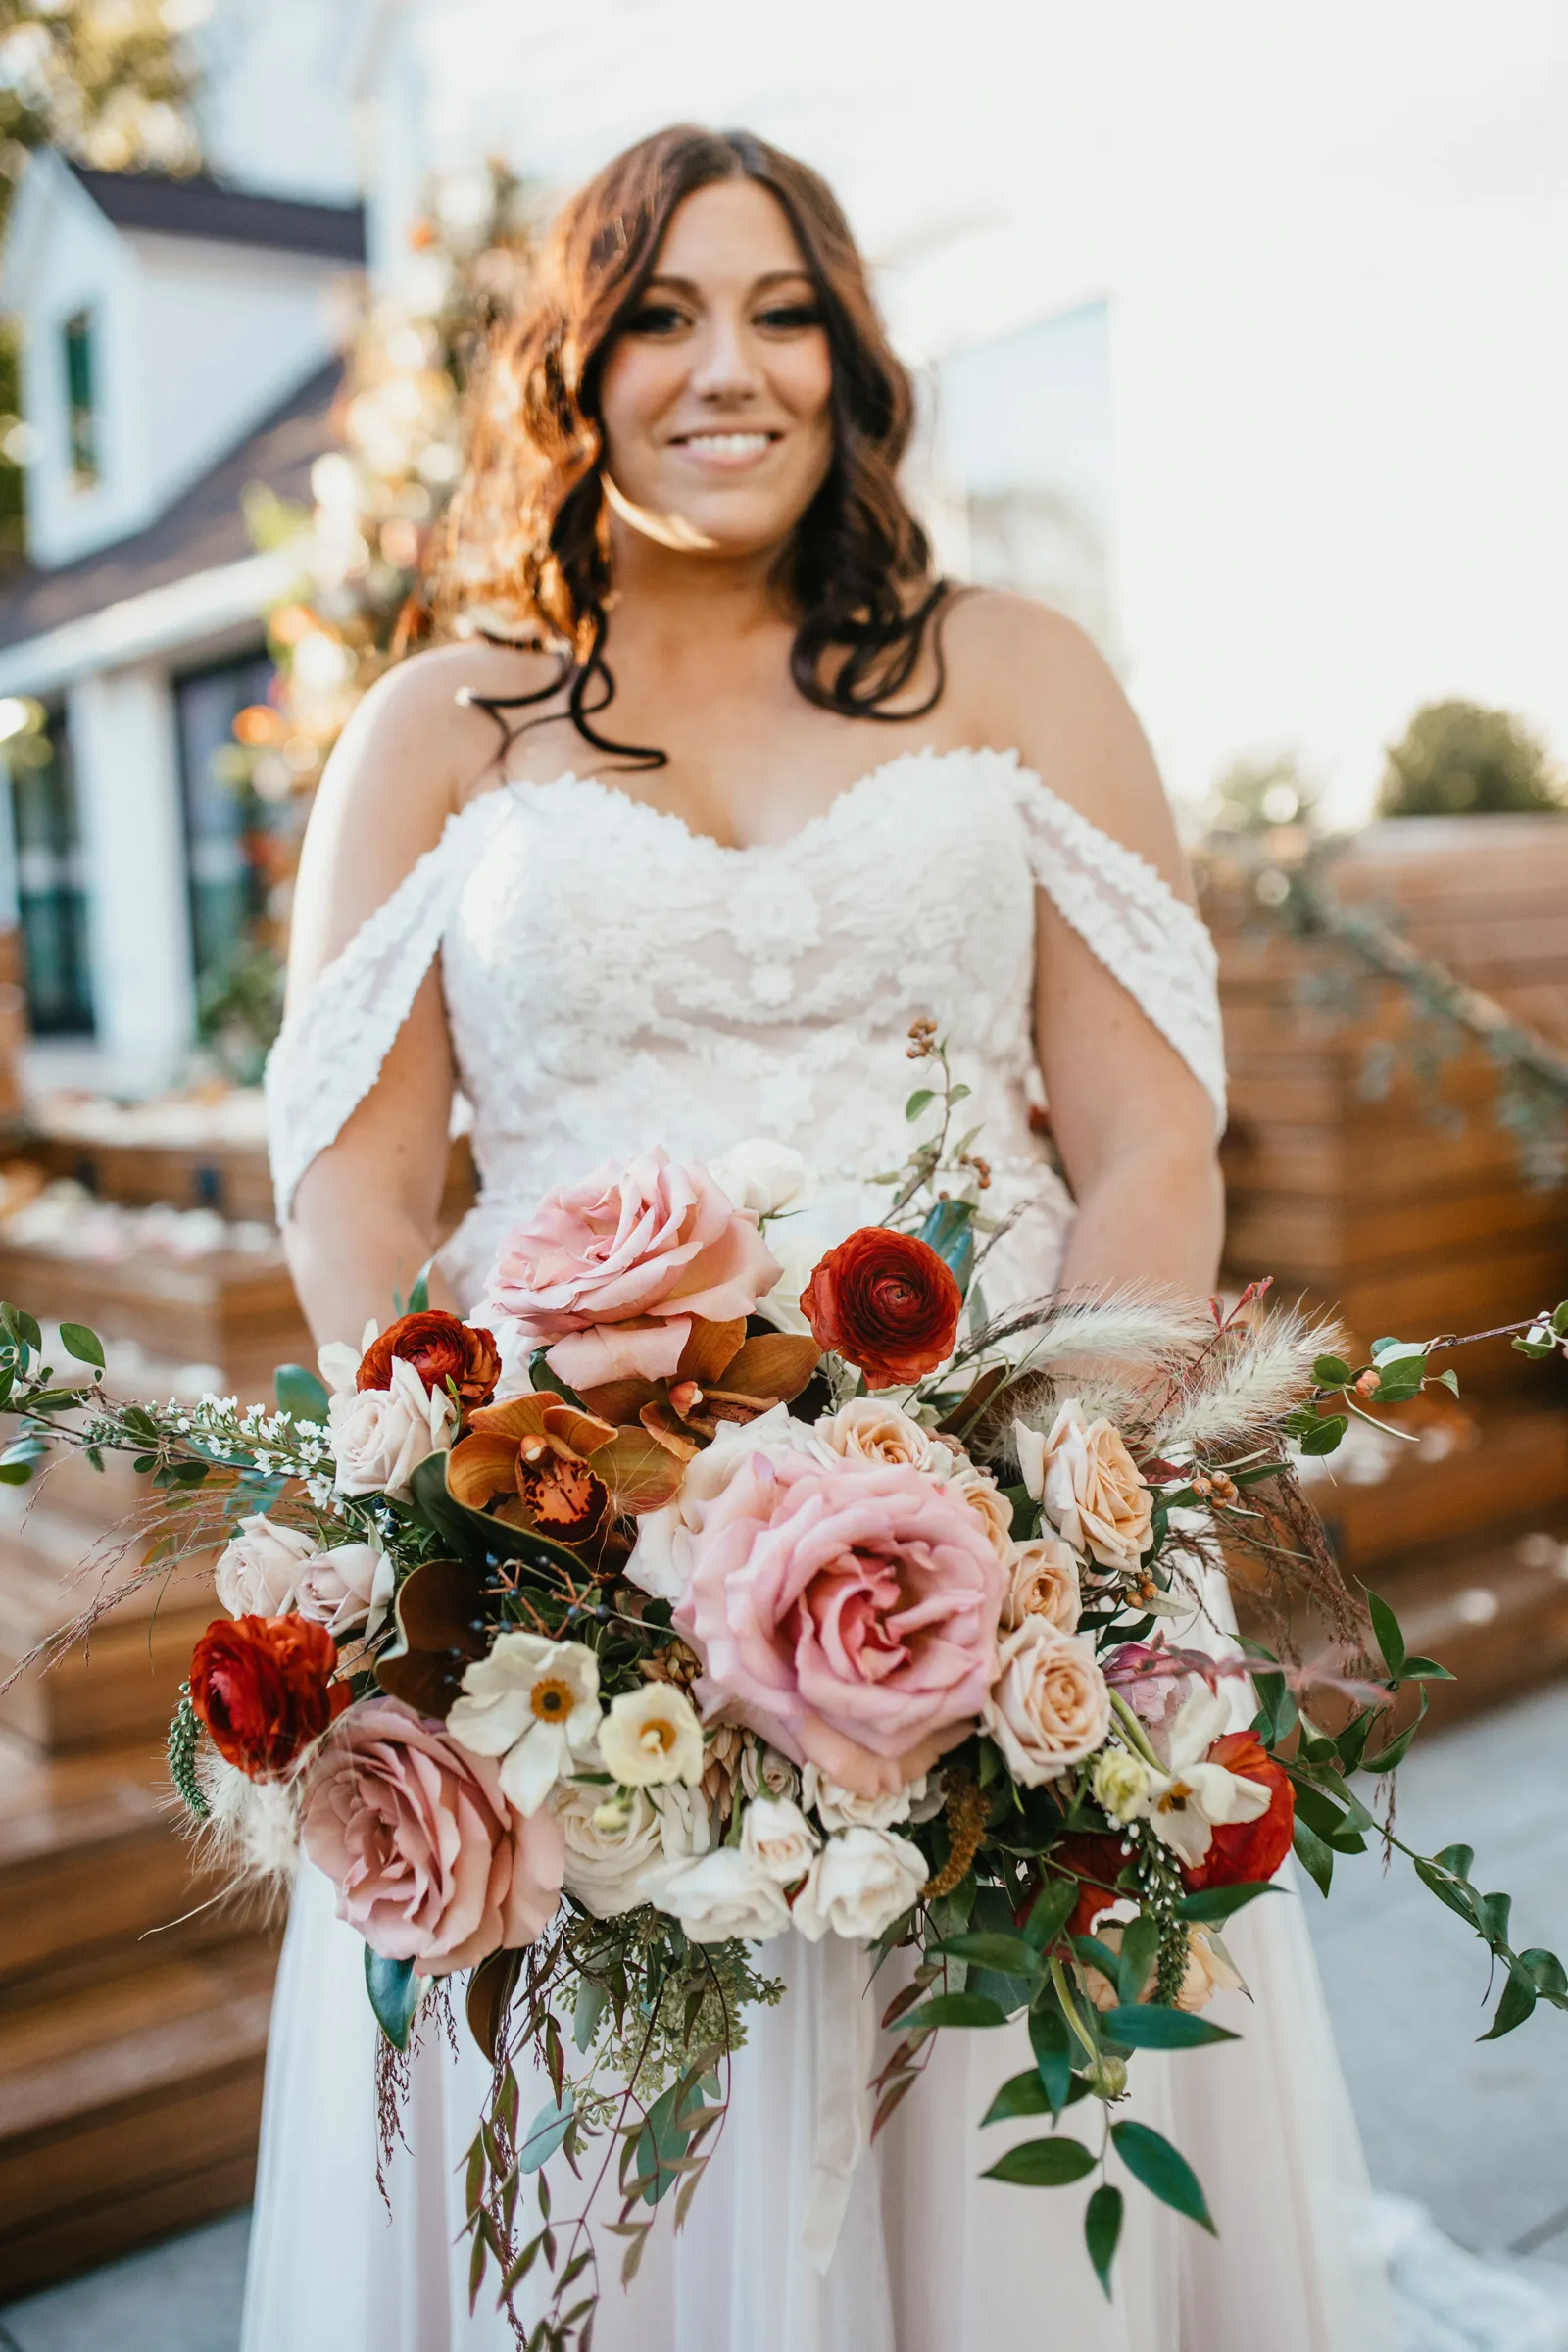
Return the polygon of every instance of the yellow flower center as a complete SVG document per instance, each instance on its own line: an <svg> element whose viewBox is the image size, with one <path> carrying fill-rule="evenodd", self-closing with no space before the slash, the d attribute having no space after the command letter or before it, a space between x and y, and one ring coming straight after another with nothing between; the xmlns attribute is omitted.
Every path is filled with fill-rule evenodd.
<svg viewBox="0 0 1568 2352"><path fill-rule="evenodd" d="M530 1695L531 1710L537 1719L548 1722L556 1722L570 1714L573 1704L573 1692L569 1684L561 1679L544 1678L534 1686Z"/></svg>
<svg viewBox="0 0 1568 2352"><path fill-rule="evenodd" d="M650 1753L668 1754L676 1744L678 1736L673 1725L668 1720L651 1719L642 1726L640 1738L641 1743Z"/></svg>
<svg viewBox="0 0 1568 2352"><path fill-rule="evenodd" d="M1190 1786L1178 1780L1159 1797L1157 1809L1161 1812L1185 1812L1187 1802L1194 1795Z"/></svg>

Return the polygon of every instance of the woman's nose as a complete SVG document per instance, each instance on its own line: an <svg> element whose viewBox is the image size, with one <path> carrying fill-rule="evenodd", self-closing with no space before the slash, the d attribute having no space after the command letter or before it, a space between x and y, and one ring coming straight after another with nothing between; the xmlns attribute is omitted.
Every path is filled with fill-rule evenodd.
<svg viewBox="0 0 1568 2352"><path fill-rule="evenodd" d="M760 378L744 319L714 313L706 319L694 361L691 388L706 399L725 402L750 400L760 388Z"/></svg>

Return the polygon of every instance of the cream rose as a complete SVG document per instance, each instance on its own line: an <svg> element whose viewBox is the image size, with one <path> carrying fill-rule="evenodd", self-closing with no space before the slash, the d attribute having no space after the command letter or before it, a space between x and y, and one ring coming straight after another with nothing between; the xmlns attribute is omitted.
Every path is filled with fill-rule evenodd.
<svg viewBox="0 0 1568 2352"><path fill-rule="evenodd" d="M299 1584L298 1612L308 1620L324 1625L337 1642L358 1631L373 1636L387 1615L395 1588L395 1569L391 1557L368 1544L348 1544L316 1553L304 1570Z"/></svg>
<svg viewBox="0 0 1568 2352"><path fill-rule="evenodd" d="M951 1478L958 1458L953 1447L928 1433L919 1422L891 1404L868 1396L852 1399L838 1411L814 1424L813 1434L819 1445L838 1456L888 1464L904 1464L942 1478Z"/></svg>
<svg viewBox="0 0 1568 2352"><path fill-rule="evenodd" d="M736 1939L766 1940L785 1932L791 1924L790 1906L779 1884L755 1858L739 1848L719 1848L671 1876L659 1896L660 1908L676 1918L690 1939L701 1944Z"/></svg>
<svg viewBox="0 0 1568 2352"><path fill-rule="evenodd" d="M686 1862L708 1851L710 1841L708 1810L698 1792L678 1784L633 1791L618 1805L605 1805L600 1786L573 1781L559 1783L549 1802L564 1838L564 1882L566 1889L596 1918L610 1918L651 1901L662 1903L665 1880Z"/></svg>
<svg viewBox="0 0 1568 2352"><path fill-rule="evenodd" d="M984 1726L1001 1749L1014 1779L1029 1787L1041 1786L1091 1755L1105 1741L1110 1722L1109 1693L1088 1639L1063 1635L1040 1617L1032 1617L1004 1637L998 1650L999 1672L984 1712Z"/></svg>
<svg viewBox="0 0 1568 2352"><path fill-rule="evenodd" d="M795 1799L801 1794L801 1775L791 1761L748 1732L744 1733L739 1774L742 1790L748 1798L762 1796Z"/></svg>
<svg viewBox="0 0 1568 2352"><path fill-rule="evenodd" d="M792 1452L812 1452L812 1432L779 1403L747 1424L721 1423L712 1442L688 1464L680 1489L669 1503L639 1517L637 1541L625 1566L628 1579L656 1598L679 1601L685 1595L692 1568L691 1540L743 1464L755 1453L776 1460Z"/></svg>
<svg viewBox="0 0 1568 2352"><path fill-rule="evenodd" d="M931 1776L924 1776L893 1792L865 1797L830 1780L809 1762L803 1772L803 1802L814 1812L826 1830L836 1832L858 1826L888 1829L910 1819L926 1796Z"/></svg>
<svg viewBox="0 0 1568 2352"><path fill-rule="evenodd" d="M1010 1564L1011 1582L1003 1608L1003 1626L1010 1631L1032 1616L1038 1617L1066 1635L1076 1632L1082 1607L1078 1560L1068 1544L1049 1530L1037 1538L1015 1544Z"/></svg>
<svg viewBox="0 0 1568 2352"><path fill-rule="evenodd" d="M1045 1435L1021 1422L1014 1422L1014 1440L1025 1484L1070 1545L1114 1572L1135 1568L1151 1538L1152 1497L1117 1430L1103 1417L1085 1423L1077 1398L1062 1402L1050 1432Z"/></svg>
<svg viewBox="0 0 1568 2352"><path fill-rule="evenodd" d="M708 1172L737 1208L761 1218L772 1218L787 1210L798 1211L808 1205L816 1191L815 1178L799 1151L771 1139L749 1139L708 1163Z"/></svg>
<svg viewBox="0 0 1568 2352"><path fill-rule="evenodd" d="M993 1547L1004 1565L1010 1565L1014 1549L1011 1534L1012 1508L989 1472L965 1465L947 1481L948 1492L958 1498L977 1515Z"/></svg>
<svg viewBox="0 0 1568 2352"><path fill-rule="evenodd" d="M301 1578L319 1548L317 1543L299 1531L272 1523L264 1513L241 1518L238 1532L223 1548L215 1566L217 1598L231 1617L250 1615L275 1618L297 1608Z"/></svg>
<svg viewBox="0 0 1568 2352"><path fill-rule="evenodd" d="M793 1906L793 1924L809 1941L820 1941L829 1931L845 1938L868 1940L877 1936L913 1905L928 1876L928 1865L916 1844L877 1828L859 1825L828 1838Z"/></svg>
<svg viewBox="0 0 1568 2352"><path fill-rule="evenodd" d="M1217 1990L1247 1991L1246 1984L1213 1931L1195 1926L1190 1929L1187 1970L1175 2003L1178 2009L1189 2012L1201 2010Z"/></svg>
<svg viewBox="0 0 1568 2352"><path fill-rule="evenodd" d="M420 1463L435 1451L450 1450L457 1428L457 1409L450 1396L428 1393L413 1363L394 1357L388 1389L334 1393L328 1406L330 1441L336 1460L336 1490L347 1497L382 1492L394 1500L408 1500L410 1480Z"/></svg>
<svg viewBox="0 0 1568 2352"><path fill-rule="evenodd" d="M792 1886L807 1876L821 1840L799 1807L791 1800L760 1798L752 1801L743 1815L740 1847L779 1887Z"/></svg>

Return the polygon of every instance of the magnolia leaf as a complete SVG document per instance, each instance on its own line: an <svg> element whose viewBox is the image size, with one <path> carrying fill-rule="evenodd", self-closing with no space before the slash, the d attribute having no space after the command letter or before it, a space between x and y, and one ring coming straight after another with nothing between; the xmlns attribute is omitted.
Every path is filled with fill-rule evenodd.
<svg viewBox="0 0 1568 2352"><path fill-rule="evenodd" d="M412 1960L392 1961L376 1953L367 1944L365 1948L365 1977L372 2010L387 2040L400 2051L406 2049L412 2023L424 1988L423 1983L416 1976Z"/></svg>
<svg viewBox="0 0 1568 2352"><path fill-rule="evenodd" d="M499 2058L507 2009L522 1970L522 1953L514 1950L496 1950L479 1963L470 1973L466 2003L466 2018L476 2043L494 2066Z"/></svg>
<svg viewBox="0 0 1568 2352"><path fill-rule="evenodd" d="M494 1632L495 1604L488 1568L469 1561L439 1559L422 1563L409 1574L397 1593L394 1610L397 1639L376 1660L375 1677L382 1690L423 1715L444 1719L460 1691L466 1665L488 1653Z"/></svg>
<svg viewBox="0 0 1568 2352"><path fill-rule="evenodd" d="M274 1391L278 1412L287 1414L297 1423L323 1425L327 1422L329 1399L326 1388L317 1375L304 1366L290 1363L278 1366L274 1373Z"/></svg>
<svg viewBox="0 0 1568 2352"><path fill-rule="evenodd" d="M724 1369L722 1379L711 1384L726 1392L789 1402L805 1389L820 1361L820 1348L809 1335L776 1332L748 1339Z"/></svg>

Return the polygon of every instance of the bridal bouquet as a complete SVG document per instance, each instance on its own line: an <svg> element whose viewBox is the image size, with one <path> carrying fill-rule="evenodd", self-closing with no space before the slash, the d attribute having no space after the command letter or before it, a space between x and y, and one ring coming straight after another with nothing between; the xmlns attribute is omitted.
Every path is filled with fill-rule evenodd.
<svg viewBox="0 0 1568 2352"><path fill-rule="evenodd" d="M388 1328L279 1375L279 1409L111 1403L91 1332L62 1327L88 1385L55 1384L30 1316L0 1308L0 1398L22 1421L0 1478L24 1479L51 1440L132 1450L160 1495L142 1577L216 1545L219 1617L199 1642L169 1744L174 1786L235 1872L286 1872L302 1846L364 1939L368 1994L379 2024L383 2160L416 2037L450 2024L454 1978L494 2081L466 2172L474 2297L492 2269L520 2343L588 2347L597 2290L590 2210L622 2239L628 2277L665 2197L681 2221L717 2138L750 2010L783 1997L767 1967L785 1934L853 1943L890 2037L871 2091L877 2132L915 2084L940 2032L1027 2026L986 2123L1037 2122L989 2168L999 2180L1052 2188L1098 2177L1083 2210L1088 2256L1108 2291L1127 2177L1207 2229L1205 2193L1178 2148L1123 2108L1136 2056L1235 2038L1204 2013L1216 1989L1245 1989L1224 1931L1295 1856L1326 1894L1337 1855L1402 1843L1357 1788L1393 1773L1445 1669L1407 1652L1392 1610L1345 1592L1294 1465L1435 1380L1429 1346L1381 1341L1363 1367L1255 1285L1229 1313L1132 1296L987 1311L990 1184L931 1023L917 1023L908 1050L929 1071L907 1109L938 1124L886 1186L885 1220L803 1252L811 1180L796 1152L753 1143L707 1166L650 1152L552 1191L507 1239L473 1323L414 1300ZM1423 1882L1484 1940L1502 1973L1494 2035L1568 1994L1556 1956L1509 1946L1507 1898L1476 1889L1467 1848L1410 1857ZM1272 1647L1234 1635L1217 1568L1245 1575L1281 1629ZM1568 1348L1568 1307L1519 1331L1527 1353ZM549 2278L543 2319L518 2318L514 2299L534 2269ZM1324 1630L1302 1664L1297 1599L1315 1606ZM584 2187L576 2218L554 2214L563 2168Z"/></svg>

